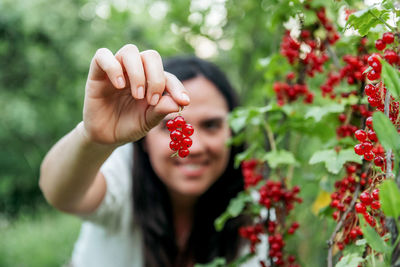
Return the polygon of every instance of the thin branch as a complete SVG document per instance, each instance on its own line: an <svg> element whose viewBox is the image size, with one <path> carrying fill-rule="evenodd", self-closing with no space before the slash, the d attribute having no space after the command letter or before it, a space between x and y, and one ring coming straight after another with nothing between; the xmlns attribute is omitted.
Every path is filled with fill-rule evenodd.
<svg viewBox="0 0 400 267"><path fill-rule="evenodd" d="M341 69L340 65L339 60L335 52L333 51L331 46L329 45L327 45L327 51L330 57L331 58L332 58L334 64L337 69L339 70Z"/></svg>
<svg viewBox="0 0 400 267"><path fill-rule="evenodd" d="M328 267L332 267L333 266L332 259L332 253L334 241L335 237L342 227L345 220L347 216L353 208L358 197L359 192L360 188L360 184L358 184L355 192L354 193L353 198L349 206L340 219L340 220L336 226L329 240L327 241L329 250L328 251L328 260L327 258L328 263Z"/></svg>
<svg viewBox="0 0 400 267"><path fill-rule="evenodd" d="M271 148L272 151L276 151L276 145L272 130L269 124L267 123L265 123L265 128L268 138Z"/></svg>
<svg viewBox="0 0 400 267"><path fill-rule="evenodd" d="M386 153L386 178L388 178L392 176L392 163L391 159L392 149L388 149ZM386 94L386 95L384 103L384 114L388 117L389 117L390 109L390 93L387 89Z"/></svg>

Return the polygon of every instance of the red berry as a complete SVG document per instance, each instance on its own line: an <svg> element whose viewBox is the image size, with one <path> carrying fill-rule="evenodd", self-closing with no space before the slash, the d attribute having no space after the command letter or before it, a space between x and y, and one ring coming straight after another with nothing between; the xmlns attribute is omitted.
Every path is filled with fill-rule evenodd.
<svg viewBox="0 0 400 267"><path fill-rule="evenodd" d="M184 126L185 125L185 121L183 117L181 116L177 116L174 120L175 126L176 128L180 128Z"/></svg>
<svg viewBox="0 0 400 267"><path fill-rule="evenodd" d="M387 32L383 34L382 38L383 42L387 43L385 44L390 44L394 42L394 34L390 32Z"/></svg>
<svg viewBox="0 0 400 267"><path fill-rule="evenodd" d="M375 132L376 131L370 130L368 132L368 136L369 140L373 141L374 142L378 141L377 136Z"/></svg>
<svg viewBox="0 0 400 267"><path fill-rule="evenodd" d="M375 165L379 167L383 166L384 165L384 161L383 157L379 156L377 156L376 158L375 156L374 163Z"/></svg>
<svg viewBox="0 0 400 267"><path fill-rule="evenodd" d="M181 140L183 136L182 132L178 130L175 130L171 132L170 137L173 141L179 141Z"/></svg>
<svg viewBox="0 0 400 267"><path fill-rule="evenodd" d="M373 81L380 78L380 73L376 72L374 69L372 70L369 72L368 71L367 78L372 81Z"/></svg>
<svg viewBox="0 0 400 267"><path fill-rule="evenodd" d="M189 150L187 149L181 149L178 151L178 155L183 158L189 155Z"/></svg>
<svg viewBox="0 0 400 267"><path fill-rule="evenodd" d="M375 53L373 54L372 55L368 57L367 61L369 66L371 66L372 68L373 64L373 63L380 64L381 64L379 58L380 60L380 55Z"/></svg>
<svg viewBox="0 0 400 267"><path fill-rule="evenodd" d="M371 96L371 97L375 95L376 93L376 88L375 86L371 84L367 84L365 87L364 91L367 96Z"/></svg>
<svg viewBox="0 0 400 267"><path fill-rule="evenodd" d="M374 153L371 151L364 153L364 159L368 161L370 161L374 159Z"/></svg>
<svg viewBox="0 0 400 267"><path fill-rule="evenodd" d="M387 62L391 64L396 63L398 60L398 56L396 52L392 50L387 49L384 53L384 57Z"/></svg>
<svg viewBox="0 0 400 267"><path fill-rule="evenodd" d="M376 220L368 213L367 213L363 214L363 215L368 224L370 224L370 226L375 227L376 223Z"/></svg>
<svg viewBox="0 0 400 267"><path fill-rule="evenodd" d="M364 152L368 152L372 150L373 148L373 146L371 142L367 141L363 142L362 144L364 151Z"/></svg>
<svg viewBox="0 0 400 267"><path fill-rule="evenodd" d="M373 190L372 195L372 196L374 200L379 200L379 189L377 188Z"/></svg>
<svg viewBox="0 0 400 267"><path fill-rule="evenodd" d="M356 203L355 208L356 212L359 213L364 214L366 212L366 208L364 204L360 203Z"/></svg>
<svg viewBox="0 0 400 267"><path fill-rule="evenodd" d="M373 120L372 116L371 116L367 118L366 120L366 124L371 130L373 127Z"/></svg>
<svg viewBox="0 0 400 267"><path fill-rule="evenodd" d="M386 45L386 44L382 39L378 39L377 41L376 39L375 45L376 49L381 51L381 50L385 49Z"/></svg>
<svg viewBox="0 0 400 267"><path fill-rule="evenodd" d="M193 134L194 130L193 126L190 124L186 124L182 127L182 131L185 136L191 136Z"/></svg>
<svg viewBox="0 0 400 267"><path fill-rule="evenodd" d="M181 144L183 148L187 148L191 147L192 143L192 139L190 137L186 137L181 140Z"/></svg>
<svg viewBox="0 0 400 267"><path fill-rule="evenodd" d="M356 139L360 141L361 142L365 141L367 137L367 135L365 131L363 130L357 130L355 133L355 135Z"/></svg>
<svg viewBox="0 0 400 267"><path fill-rule="evenodd" d="M346 121L346 115L342 113L338 116L339 121L343 123L344 122Z"/></svg>
<svg viewBox="0 0 400 267"><path fill-rule="evenodd" d="M373 62L371 66L376 73L381 73L382 67L381 63L380 62L376 63L378 62Z"/></svg>
<svg viewBox="0 0 400 267"><path fill-rule="evenodd" d="M181 144L177 141L171 141L169 145L171 150L176 151L180 148Z"/></svg>
<svg viewBox="0 0 400 267"><path fill-rule="evenodd" d="M358 155L363 155L364 153L364 149L362 145L363 144L358 144L354 146L355 153Z"/></svg>
<svg viewBox="0 0 400 267"><path fill-rule="evenodd" d="M166 126L169 131L172 131L176 129L174 121L171 119L166 122Z"/></svg>
<svg viewBox="0 0 400 267"><path fill-rule="evenodd" d="M381 205L379 201L376 200L371 203L371 208L374 209L380 209Z"/></svg>
<svg viewBox="0 0 400 267"><path fill-rule="evenodd" d="M364 192L360 194L360 198L361 202L365 205L370 205L372 203L373 199L370 194L366 191L364 191Z"/></svg>

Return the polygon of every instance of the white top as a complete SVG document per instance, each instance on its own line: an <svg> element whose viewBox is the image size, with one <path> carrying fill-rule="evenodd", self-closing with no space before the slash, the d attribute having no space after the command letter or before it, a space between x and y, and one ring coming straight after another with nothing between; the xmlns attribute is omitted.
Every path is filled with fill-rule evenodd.
<svg viewBox="0 0 400 267"><path fill-rule="evenodd" d="M83 220L80 234L73 251L71 262L73 267L141 267L143 264L142 256L141 233L140 228L132 226L133 217L131 199L131 183L133 156L133 144L126 144L116 149L105 162L101 167L101 171L105 177L107 185L107 189L106 194L102 202L95 212L86 216L80 216ZM260 259L266 259L267 251L267 238L263 234L262 242L257 248L257 256L252 258L244 264L240 265L246 267L257 266ZM249 247L245 247L241 254L243 255L249 251Z"/></svg>

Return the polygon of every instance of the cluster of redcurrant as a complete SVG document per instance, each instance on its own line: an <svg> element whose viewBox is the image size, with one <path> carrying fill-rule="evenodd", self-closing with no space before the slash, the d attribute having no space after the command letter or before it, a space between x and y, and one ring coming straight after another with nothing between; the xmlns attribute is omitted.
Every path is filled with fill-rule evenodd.
<svg viewBox="0 0 400 267"><path fill-rule="evenodd" d="M351 210L344 219L343 224L344 225L342 234L337 236L335 242L337 246L342 251L348 243L353 242L364 236L360 228L357 213L361 213L369 224L381 235L387 232L384 227L385 223L385 219L382 212L380 211L379 194L379 190L375 188L379 182L377 178L368 177L368 173L364 172L359 176L357 174L361 169L361 164L351 163L346 165L346 175L339 181L335 182L335 187L336 191L331 194L331 201L330 206L336 210L333 212L332 216L335 221L339 221L347 209L349 208L355 193L357 184L359 184L360 188L365 191L359 196L360 201L355 206L355 211ZM373 211L369 213L367 211L367 206L370 206ZM375 217L379 219L380 223L378 228ZM372 194L368 193L372 190Z"/></svg>
<svg viewBox="0 0 400 267"><path fill-rule="evenodd" d="M379 199L379 190L380 189L376 188L372 191L371 195L368 190L365 191L361 193L359 199L361 200L355 206L355 208L356 212L362 214L367 223L372 227L376 227L376 221L374 217L367 211L367 208L370 207L372 212L372 210L379 210L381 206Z"/></svg>
<svg viewBox="0 0 400 267"><path fill-rule="evenodd" d="M255 249L257 244L261 242L261 240L258 236L264 233L264 231L262 223L258 223L254 225L244 226L243 226L239 228L239 232L240 236L250 241L250 253L254 254L256 252Z"/></svg>
<svg viewBox="0 0 400 267"><path fill-rule="evenodd" d="M366 174L362 175L361 179L358 181L356 174L357 169L360 167L358 164L350 164L346 166L346 175L340 180L335 182L335 187L336 191L331 194L331 201L330 206L337 210L333 212L332 216L334 220L340 220L340 215L346 211L352 200L354 192L356 191L356 183L361 181L365 184L367 183L366 179Z"/></svg>
<svg viewBox="0 0 400 267"><path fill-rule="evenodd" d="M259 192L260 196L259 203L263 205L268 209L272 207L279 208L283 206L286 213L287 213L294 208L294 202L302 203L302 198L297 196L300 191L300 186L295 186L290 190L284 187L283 183L279 181L268 180L264 185L260 187Z"/></svg>
<svg viewBox="0 0 400 267"><path fill-rule="evenodd" d="M354 149L355 153L359 155L363 155L365 160L369 161L373 160L375 156L373 152L372 151L373 147L374 147L372 142L377 142L378 140L376 134L373 130L372 125L372 117L368 117L366 121L367 125L370 130L367 132L363 130L360 129L355 132L355 137L360 143L356 145L355 145Z"/></svg>
<svg viewBox="0 0 400 267"><path fill-rule="evenodd" d="M321 85L322 96L330 96L331 98L335 98L334 87L340 84L341 81L345 80L350 85L358 85L364 82L366 77L365 71L368 67L367 61L369 56L366 49L367 39L365 38L361 38L358 48L360 54L355 56L351 55L343 55L343 61L347 64L339 70L339 73L333 72L328 73L328 78L326 82ZM359 91L355 90L350 92L342 92L341 96L345 98L352 94L357 95Z"/></svg>
<svg viewBox="0 0 400 267"><path fill-rule="evenodd" d="M192 140L189 136L193 134L194 130L192 125L186 123L182 116L178 116L173 119L168 120L166 123L167 128L170 132L170 136L171 140L169 145L171 149L176 152L172 155L175 156L177 155L183 158L189 155L189 148L192 144Z"/></svg>
<svg viewBox="0 0 400 267"><path fill-rule="evenodd" d="M372 54L368 59L368 63L371 68L367 75L368 79L376 83L367 84L364 89L365 94L368 96L368 101L370 105L380 111L384 112L384 102L387 94L387 90L382 82L378 80L381 76L382 65L380 61L380 54ZM392 97L390 97L389 106L389 118L395 125L399 114L399 102ZM393 59L389 58L385 55L385 60L392 64L398 63L397 57L393 62Z"/></svg>
<svg viewBox="0 0 400 267"><path fill-rule="evenodd" d="M358 129L358 127L350 123L351 118L354 117L360 117L364 118L372 116L372 111L368 110L368 106L364 104L363 104L358 105L356 104L351 106L351 110L347 117L347 115L343 113L339 114L338 119L339 120L341 124L336 130L337 137L340 139L340 138L349 137L353 137L355 133Z"/></svg>
<svg viewBox="0 0 400 267"><path fill-rule="evenodd" d="M297 81L293 81L295 77L294 73L290 73L286 76L287 82L275 82L273 88L277 97L277 103L282 106L287 102L292 102L296 100L302 95L304 98L304 103L312 103L315 95L309 90L305 82L305 76L314 77L317 72L323 72L323 65L329 58L325 50L328 44L333 44L339 39L339 35L332 24L326 16L325 9L323 8L314 9L318 19L317 21L307 29L303 29L300 34L296 39L290 35L290 31L286 31L281 42L280 51L282 55L286 57L289 63L298 69ZM325 30L326 34L326 38L322 40L316 37L315 32L321 30L321 28ZM311 9L313 8L307 5L306 9ZM325 91L329 91L329 83ZM336 83L332 79L331 83Z"/></svg>
<svg viewBox="0 0 400 267"><path fill-rule="evenodd" d="M285 242L282 234L278 232L278 228L279 228L277 223L273 221L269 221L267 229L269 234L268 238L269 248L269 256L274 264L273 266L280 266L297 267L301 266L295 263L296 259L294 255L288 255L285 260L284 254L284 250ZM295 221L290 228L294 233L293 229L297 229L300 225Z"/></svg>
<svg viewBox="0 0 400 267"><path fill-rule="evenodd" d="M326 29L327 36L326 38L326 42L327 42L331 45L335 44L340 38L340 36L334 27L331 21L327 18L325 9L324 7L320 7L320 8L316 10L316 14L323 27Z"/></svg>
<svg viewBox="0 0 400 267"><path fill-rule="evenodd" d="M286 82L275 82L273 86L274 92L276 93L278 105L283 106L286 99L288 102L292 102L296 100L301 96L304 96L304 103L312 103L314 98L314 97L313 93L309 91L307 85L303 84L291 84L290 82L284 83Z"/></svg>
<svg viewBox="0 0 400 267"><path fill-rule="evenodd" d="M355 145L354 149L355 153L359 155L363 155L363 156L366 161L370 161L374 160L375 165L379 167L384 170L386 165L385 161L386 162L384 154L384 150L381 145L377 144L378 139L374 130L373 131L373 126L372 117L368 117L366 120L366 125L368 130L362 130L360 129L355 132L355 138L361 143Z"/></svg>
<svg viewBox="0 0 400 267"><path fill-rule="evenodd" d="M250 159L252 160L247 160L242 162L241 166L242 174L244 178L244 189L248 189L249 187L257 185L258 182L262 180L262 175L257 169L258 166L260 166L259 162L254 159Z"/></svg>

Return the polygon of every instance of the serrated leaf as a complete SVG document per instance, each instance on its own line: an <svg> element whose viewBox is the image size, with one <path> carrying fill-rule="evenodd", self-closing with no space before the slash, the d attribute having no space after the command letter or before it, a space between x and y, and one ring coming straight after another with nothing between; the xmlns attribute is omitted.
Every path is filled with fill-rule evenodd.
<svg viewBox="0 0 400 267"><path fill-rule="evenodd" d="M346 26L350 26L357 30L358 30L359 34L362 36L366 35L370 30L371 29L380 24L382 24L382 20L386 22L389 18L389 11L387 10L380 10L376 7L369 7L369 8L362 10L356 12L350 15L348 20Z"/></svg>
<svg viewBox="0 0 400 267"><path fill-rule="evenodd" d="M357 267L359 264L360 263L364 261L364 259L358 255L356 254L350 254L341 258L341 260L334 266L337 267Z"/></svg>
<svg viewBox="0 0 400 267"><path fill-rule="evenodd" d="M359 240L356 241L356 244L351 244L347 245L343 251L342 252L344 256L347 255L351 254L355 254L361 256L362 256L365 250L367 243L365 239L361 239L360 242L358 242Z"/></svg>
<svg viewBox="0 0 400 267"><path fill-rule="evenodd" d="M323 162L328 171L337 175L343 167L344 163L351 162L362 163L361 158L356 154L355 154L353 149L343 149L338 153L332 149L324 150L315 152L311 158L308 164L314 164L318 163Z"/></svg>
<svg viewBox="0 0 400 267"><path fill-rule="evenodd" d="M328 105L320 107L311 107L307 112L305 116L305 118L314 118L315 121L318 122L326 115L330 113L340 113L344 111L344 105L336 104L330 104L332 105Z"/></svg>
<svg viewBox="0 0 400 267"><path fill-rule="evenodd" d="M381 208L385 215L390 217L397 218L400 216L400 192L398 187L396 183L392 180L385 180L380 186L380 191L379 195L381 203Z"/></svg>
<svg viewBox="0 0 400 267"><path fill-rule="evenodd" d="M387 116L381 112L374 112L373 117L373 127L377 135L378 139L381 144L385 149L386 150L392 149L396 151L400 151L400 136L395 127Z"/></svg>
<svg viewBox="0 0 400 267"><path fill-rule="evenodd" d="M388 253L392 250L391 249L377 232L368 224L366 222L362 215L359 215L360 223L360 225L362 229L363 235L367 242L370 247L374 250L381 253Z"/></svg>
<svg viewBox="0 0 400 267"><path fill-rule="evenodd" d="M385 8L387 10L393 10L395 9L393 3L393 1L391 0L384 0L382 3L383 8Z"/></svg>
<svg viewBox="0 0 400 267"><path fill-rule="evenodd" d="M386 87L395 99L398 99L400 95L400 80L399 71L384 60L383 59L381 60L382 68L381 77Z"/></svg>
<svg viewBox="0 0 400 267"><path fill-rule="evenodd" d="M271 151L264 154L263 160L267 161L269 166L274 169L275 168L279 165L294 165L298 164L294 156L291 152L284 150L274 150L276 151Z"/></svg>

